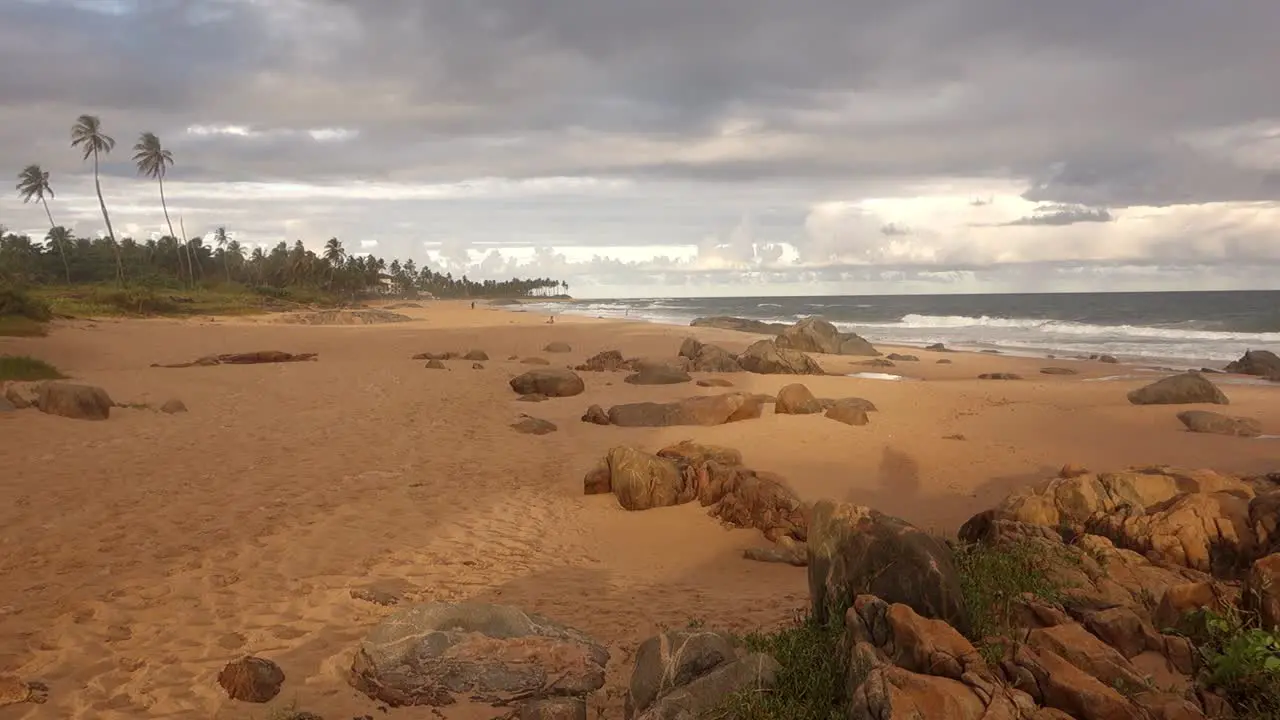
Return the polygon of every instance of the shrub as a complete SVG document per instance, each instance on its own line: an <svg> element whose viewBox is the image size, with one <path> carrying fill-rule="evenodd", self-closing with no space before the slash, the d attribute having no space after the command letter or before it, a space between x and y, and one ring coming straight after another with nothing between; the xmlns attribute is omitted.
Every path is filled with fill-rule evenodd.
<svg viewBox="0 0 1280 720"><path fill-rule="evenodd" d="M0 317L19 317L38 322L45 322L53 318L49 305L25 292L12 287L0 287Z"/></svg>
<svg viewBox="0 0 1280 720"><path fill-rule="evenodd" d="M1049 576L1049 563L1068 561L1064 553L1046 553L1044 548L1023 541L997 545L979 544L958 547L954 555L962 592L971 617L970 639L989 661L1001 655L1002 647L990 644L992 639L1009 636L1011 629L1011 616L1015 601L1028 593L1046 602L1055 603L1062 601L1061 587Z"/></svg>
<svg viewBox="0 0 1280 720"><path fill-rule="evenodd" d="M0 381L32 381L61 379L66 377L53 366L41 360L26 356L0 355Z"/></svg>
<svg viewBox="0 0 1280 720"><path fill-rule="evenodd" d="M781 667L774 687L770 689L746 691L734 695L708 717L718 720L834 720L847 716L847 689L850 677L849 656L844 647L843 612L831 613L831 618L826 624L818 623L809 615L800 616L790 625L769 633L752 633L743 638L744 645L752 651L765 653L777 660Z"/></svg>
<svg viewBox="0 0 1280 720"><path fill-rule="evenodd" d="M1236 711L1238 718L1264 720L1280 719L1280 636L1259 627L1255 616L1232 608L1220 614L1203 608L1186 616L1187 635L1196 646L1200 668L1200 680L1207 686L1220 692Z"/></svg>

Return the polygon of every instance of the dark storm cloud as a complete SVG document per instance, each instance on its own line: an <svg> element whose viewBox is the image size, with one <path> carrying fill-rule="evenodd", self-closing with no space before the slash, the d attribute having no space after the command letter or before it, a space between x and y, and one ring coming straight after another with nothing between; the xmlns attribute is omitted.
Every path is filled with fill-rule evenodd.
<svg viewBox="0 0 1280 720"><path fill-rule="evenodd" d="M81 162L66 146L68 125L80 112L96 112L125 148L142 129L158 132L179 158L173 174L191 180L305 179L317 183L352 178L439 182L486 176L590 175L737 184L772 181L819 186L846 179L866 193L907 180L953 176L1026 179L1029 201L1107 207L1277 198L1280 188L1276 167L1244 167L1239 154L1263 129L1196 144L1185 138L1280 117L1280 94L1268 92L1280 52L1271 35L1280 24L1280 4L1273 0L1105 0L813 0L791 4L767 0L495 0L479 3L438 0L148 0L144 2L7 0L0 10L0 157L43 162L59 172L80 171ZM191 125L235 125L260 135L187 135ZM359 133L341 142L317 142L305 130L342 127ZM116 156L107 173L131 175L126 158Z"/></svg>
<svg viewBox="0 0 1280 720"><path fill-rule="evenodd" d="M1035 213L1003 224L1007 226L1062 226L1080 223L1100 223L1111 222L1115 219L1106 208L1093 208L1062 205L1049 205L1036 208Z"/></svg>

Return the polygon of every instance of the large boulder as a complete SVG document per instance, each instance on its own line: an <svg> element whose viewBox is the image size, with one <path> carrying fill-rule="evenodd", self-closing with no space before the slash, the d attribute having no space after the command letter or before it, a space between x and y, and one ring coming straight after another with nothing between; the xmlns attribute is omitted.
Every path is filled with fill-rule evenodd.
<svg viewBox="0 0 1280 720"><path fill-rule="evenodd" d="M584 476L584 493L589 495L613 492L621 506L631 511L683 504L696 499L714 517L731 526L759 529L771 543L787 538L796 543L803 543L807 536L808 508L779 476L743 467L740 453L733 449L685 441L662 449L655 455L631 447L615 447ZM789 548L800 551L793 543Z"/></svg>
<svg viewBox="0 0 1280 720"><path fill-rule="evenodd" d="M1274 553L1259 559L1254 562L1247 577L1243 597L1248 608L1256 613L1262 628L1269 630L1280 630L1280 553Z"/></svg>
<svg viewBox="0 0 1280 720"><path fill-rule="evenodd" d="M867 341L856 334L842 333L829 322L818 317L810 317L802 320L782 332L776 340L778 347L804 352L847 355L877 356L881 354Z"/></svg>
<svg viewBox="0 0 1280 720"><path fill-rule="evenodd" d="M40 385L38 389L36 406L44 413L75 419L88 420L107 420L114 403L105 390L96 386L58 382L48 382Z"/></svg>
<svg viewBox="0 0 1280 720"><path fill-rule="evenodd" d="M393 707L450 705L466 699L487 703L523 704L533 698L545 712L549 700L570 710L585 709L585 696L603 686L609 651L581 633L549 619L511 606L476 603L449 603L433 602L413 606L390 615L372 629L357 649L351 670L352 685L372 698Z"/></svg>
<svg viewBox="0 0 1280 720"><path fill-rule="evenodd" d="M807 355L797 350L779 347L773 340L762 340L750 345L737 359L742 368L748 371L760 374L822 375L826 373L817 362Z"/></svg>
<svg viewBox="0 0 1280 720"><path fill-rule="evenodd" d="M869 405L871 410L875 409L871 403L860 398L845 398L833 402L826 410L825 417L848 425L859 426L867 425L869 421L867 413Z"/></svg>
<svg viewBox="0 0 1280 720"><path fill-rule="evenodd" d="M571 370L555 368L545 368L528 371L510 380L510 387L518 394L523 395L538 394L548 397L566 397L578 395L585 390L585 385L581 377Z"/></svg>
<svg viewBox="0 0 1280 720"><path fill-rule="evenodd" d="M589 358L582 364L574 368L579 371L606 372L612 372L632 369L632 363L625 359L619 350L605 350Z"/></svg>
<svg viewBox="0 0 1280 720"><path fill-rule="evenodd" d="M823 411L822 404L804 384L794 383L784 387L778 392L775 405L775 414L793 414L798 415L819 413Z"/></svg>
<svg viewBox="0 0 1280 720"><path fill-rule="evenodd" d="M729 696L737 692L766 690L773 685L780 665L768 655L748 652L737 647L731 637L725 634L705 631L668 631L643 641L636 651L635 662L626 697L624 716L628 720L674 720L678 718L698 718L722 705Z"/></svg>
<svg viewBox="0 0 1280 720"><path fill-rule="evenodd" d="M228 663L219 674L217 681L231 699L255 703L267 703L278 695L287 677L276 663L266 659L252 656L246 656L238 660Z"/></svg>
<svg viewBox="0 0 1280 720"><path fill-rule="evenodd" d="M724 316L696 317L689 325L693 327L706 327L758 334L776 334L786 329L788 326L782 323L771 323L748 319Z"/></svg>
<svg viewBox="0 0 1280 720"><path fill-rule="evenodd" d="M665 364L645 363L637 367L637 372L624 378L625 383L637 385L657 385L678 384L692 381L691 376L681 368Z"/></svg>
<svg viewBox="0 0 1280 720"><path fill-rule="evenodd" d="M1191 432L1242 437L1259 437L1262 433L1261 425L1256 419L1240 417L1233 417L1209 411L1197 410L1190 410L1177 413L1178 420Z"/></svg>
<svg viewBox="0 0 1280 720"><path fill-rule="evenodd" d="M1127 397L1130 403L1135 405L1188 404L1205 403L1227 405L1229 401L1225 394L1214 384L1198 372L1188 372L1177 375L1170 376L1128 393Z"/></svg>
<svg viewBox="0 0 1280 720"><path fill-rule="evenodd" d="M609 409L608 416L611 424L624 427L712 426L760 417L763 410L761 397L745 393L726 393L717 395L697 396L666 403L645 402L616 405Z"/></svg>
<svg viewBox="0 0 1280 720"><path fill-rule="evenodd" d="M858 595L871 594L889 602L907 605L924 617L943 620L962 632L967 632L969 621L951 551L941 540L897 518L866 507L824 500L813 505L808 526L808 575L812 612L816 620L823 623L834 613L842 613Z"/></svg>
<svg viewBox="0 0 1280 720"><path fill-rule="evenodd" d="M682 344L679 353L681 357L688 359L690 370L700 372L739 372L743 370L736 356L724 349L714 345L703 343L691 337L685 339Z"/></svg>
<svg viewBox="0 0 1280 720"><path fill-rule="evenodd" d="M1280 357L1273 352L1265 350L1249 350L1241 358L1228 364L1225 368L1225 372L1272 378L1280 378Z"/></svg>

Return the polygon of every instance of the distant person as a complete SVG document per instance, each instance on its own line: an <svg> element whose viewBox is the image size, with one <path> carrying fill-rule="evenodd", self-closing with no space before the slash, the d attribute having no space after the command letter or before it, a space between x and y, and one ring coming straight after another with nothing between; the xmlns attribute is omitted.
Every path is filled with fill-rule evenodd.
<svg viewBox="0 0 1280 720"><path fill-rule="evenodd" d="M475 301L472 301L470 304L471 309L475 310L476 305Z"/></svg>
<svg viewBox="0 0 1280 720"><path fill-rule="evenodd" d="M547 323L550 324L554 324L555 316L551 314L548 319Z"/></svg>

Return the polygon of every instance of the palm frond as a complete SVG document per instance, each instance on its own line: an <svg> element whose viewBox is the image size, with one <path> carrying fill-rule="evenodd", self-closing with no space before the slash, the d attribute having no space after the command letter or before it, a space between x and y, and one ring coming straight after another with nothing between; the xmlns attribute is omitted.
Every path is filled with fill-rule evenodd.
<svg viewBox="0 0 1280 720"><path fill-rule="evenodd" d="M96 153L106 154L115 148L116 140L102 132L100 119L96 116L85 114L78 118L71 131L71 146L82 148L83 159L87 159Z"/></svg>

